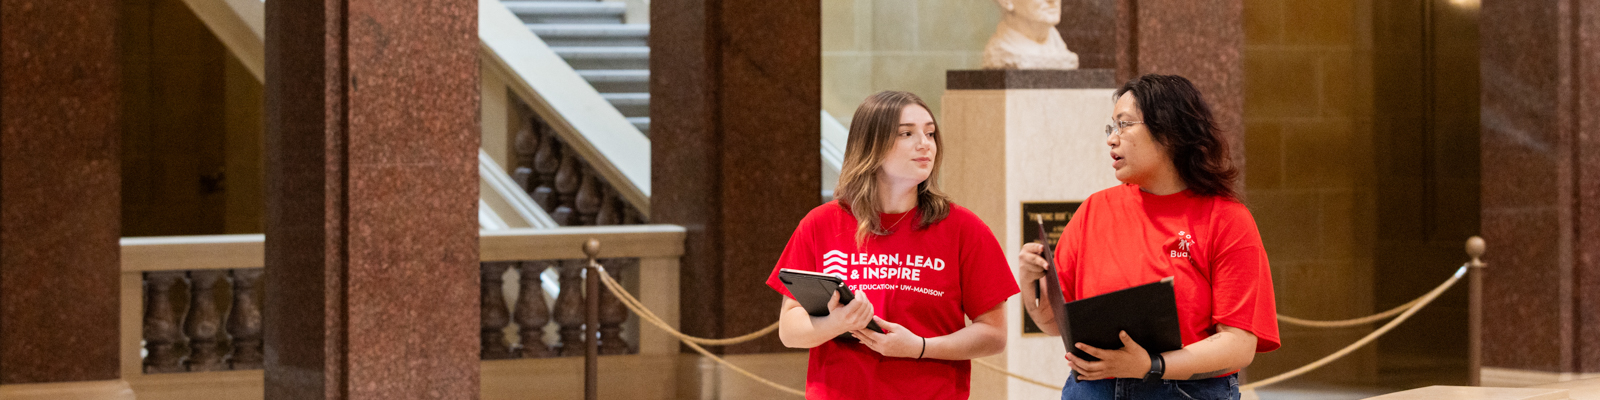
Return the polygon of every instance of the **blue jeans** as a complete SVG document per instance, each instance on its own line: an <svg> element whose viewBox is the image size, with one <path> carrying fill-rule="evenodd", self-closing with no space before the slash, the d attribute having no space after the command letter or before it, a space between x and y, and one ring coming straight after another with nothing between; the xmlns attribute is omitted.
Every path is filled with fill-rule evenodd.
<svg viewBox="0 0 1600 400"><path fill-rule="evenodd" d="M1152 400L1163 399L1186 400L1239 400L1241 397L1237 375L1195 380L1164 380L1159 383L1147 384L1138 379L1125 378L1088 381L1077 381L1074 373L1065 381L1061 400Z"/></svg>

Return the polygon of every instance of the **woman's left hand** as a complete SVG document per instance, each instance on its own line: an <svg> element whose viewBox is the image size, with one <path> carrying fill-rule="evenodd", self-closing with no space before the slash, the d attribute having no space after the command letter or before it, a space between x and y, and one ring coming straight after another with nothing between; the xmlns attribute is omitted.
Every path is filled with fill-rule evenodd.
<svg viewBox="0 0 1600 400"><path fill-rule="evenodd" d="M1096 348L1083 343L1075 343L1077 348L1091 355L1100 359L1100 361L1089 361L1078 358L1068 351L1068 359L1069 365L1077 374L1079 380L1096 380L1110 378L1142 378L1150 371L1151 363L1150 357L1146 350L1132 340L1125 331L1118 333L1123 344L1122 349L1110 350Z"/></svg>
<svg viewBox="0 0 1600 400"><path fill-rule="evenodd" d="M917 358L924 353L925 339L914 334L899 324L889 322L875 316L873 318L885 332L880 333L867 329L856 330L851 332L861 343L885 356L908 358Z"/></svg>

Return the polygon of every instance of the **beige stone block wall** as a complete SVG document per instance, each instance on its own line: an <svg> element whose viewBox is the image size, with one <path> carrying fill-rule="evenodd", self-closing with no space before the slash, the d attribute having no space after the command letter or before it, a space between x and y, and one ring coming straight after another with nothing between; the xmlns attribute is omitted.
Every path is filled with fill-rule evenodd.
<svg viewBox="0 0 1600 400"><path fill-rule="evenodd" d="M867 95L884 90L904 90L917 94L929 104L933 115L941 115L941 99L945 86L945 71L955 69L976 69L980 64L983 47L1000 19L999 11L992 1L979 0L822 0L823 108L847 126L856 108Z"/></svg>
<svg viewBox="0 0 1600 400"><path fill-rule="evenodd" d="M1374 207L1371 6L1370 0L1245 0L1245 131L1247 203L1255 216L1272 264L1278 310L1283 314L1312 319L1345 319L1374 313L1372 234L1375 229ZM1278 351L1258 356L1247 374L1256 381L1307 364L1358 340L1374 327L1325 330L1280 326L1284 346ZM1298 380L1339 383L1373 383L1376 379L1376 352L1369 346Z"/></svg>

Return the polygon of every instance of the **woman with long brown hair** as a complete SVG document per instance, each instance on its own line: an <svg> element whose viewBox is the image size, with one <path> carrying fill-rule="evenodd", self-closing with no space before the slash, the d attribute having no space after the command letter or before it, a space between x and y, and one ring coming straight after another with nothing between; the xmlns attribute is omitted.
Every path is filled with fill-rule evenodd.
<svg viewBox="0 0 1600 400"><path fill-rule="evenodd" d="M1125 184L1093 193L1077 210L1062 233L1054 255L1065 299L1071 301L1173 277L1183 349L1160 353L1148 352L1124 332L1120 349L1099 349L1079 342L1075 346L1100 360L1088 361L1067 353L1072 373L1064 386L1062 399L1240 399L1236 372L1250 364L1255 354L1280 347L1270 270L1254 219L1237 197L1235 183L1238 173L1229 156L1229 147L1199 91L1185 78L1168 75L1145 75L1130 81L1117 90L1111 125L1105 128L1115 176ZM1037 284L1047 272L1041 244L1025 244L1018 257L1025 309L1046 333L1059 336L1050 303L1036 300L1043 291Z"/></svg>
<svg viewBox="0 0 1600 400"><path fill-rule="evenodd" d="M970 211L953 203L937 189L937 175L944 155L936 123L923 100L908 92L886 91L872 95L858 108L851 124L844 162L834 200L812 210L800 223L766 284L785 296L780 315L779 337L787 347L811 349L807 375L806 394L809 399L967 399L970 385L971 359L1004 351L1006 330L1003 302L1018 291L1001 248L990 229ZM827 316L809 316L778 279L778 271L786 268L838 275L854 288L855 300L840 307L836 293ZM883 334L867 329L868 322L876 322Z"/></svg>

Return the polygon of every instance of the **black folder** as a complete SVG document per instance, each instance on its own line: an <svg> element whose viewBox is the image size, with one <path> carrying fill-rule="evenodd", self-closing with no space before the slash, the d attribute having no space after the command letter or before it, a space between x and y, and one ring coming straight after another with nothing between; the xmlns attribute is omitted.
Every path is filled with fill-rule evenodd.
<svg viewBox="0 0 1600 400"><path fill-rule="evenodd" d="M1057 327L1066 348L1080 359L1095 361L1099 359L1075 347L1074 343L1081 342L1100 349L1119 349L1123 347L1118 333L1125 330L1132 340L1152 354L1182 349L1172 277L1153 282L1066 303L1049 241L1041 220L1039 236L1044 248L1043 257L1047 260L1048 269L1045 274L1049 301L1054 311Z"/></svg>
<svg viewBox="0 0 1600 400"><path fill-rule="evenodd" d="M821 273L783 268L779 271L779 279L810 316L826 316L830 314L827 306L834 292L840 293L839 305L849 304L854 298L852 291L840 277ZM880 333L884 332L874 321L870 321L867 328Z"/></svg>

